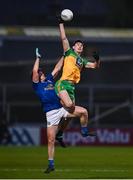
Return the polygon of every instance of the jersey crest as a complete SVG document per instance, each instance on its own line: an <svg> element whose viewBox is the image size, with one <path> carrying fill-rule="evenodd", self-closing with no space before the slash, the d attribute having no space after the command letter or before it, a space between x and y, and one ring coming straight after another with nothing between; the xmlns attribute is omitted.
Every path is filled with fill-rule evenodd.
<svg viewBox="0 0 133 180"><path fill-rule="evenodd" d="M83 62L81 58L79 57L77 57L76 61L76 65L81 69L83 65Z"/></svg>
<svg viewBox="0 0 133 180"><path fill-rule="evenodd" d="M53 84L49 84L43 89L46 90L53 90L54 88Z"/></svg>

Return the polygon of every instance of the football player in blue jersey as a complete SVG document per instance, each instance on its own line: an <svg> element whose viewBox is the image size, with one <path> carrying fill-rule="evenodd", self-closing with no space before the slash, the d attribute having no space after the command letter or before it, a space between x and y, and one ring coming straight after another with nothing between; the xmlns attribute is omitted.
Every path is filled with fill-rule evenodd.
<svg viewBox="0 0 133 180"><path fill-rule="evenodd" d="M56 94L54 87L54 79L55 77L61 69L63 65L63 63L64 57L61 57L61 58L55 66L53 70L50 75L45 76L45 73L39 67L41 56L38 51L38 48L36 48L36 58L32 71L32 76L33 88L39 98L42 105L43 111L44 112L46 113L47 127L48 148L48 167L45 172L45 173L49 173L54 170L54 148L56 134L60 120L64 117L66 119L70 117L78 117L80 118L81 128L82 129L87 126L88 122L88 113L86 109L82 107L78 106L75 106L75 111L71 114L63 107L58 96ZM91 136L92 135L93 137L93 133L91 134L92 133L88 134Z"/></svg>

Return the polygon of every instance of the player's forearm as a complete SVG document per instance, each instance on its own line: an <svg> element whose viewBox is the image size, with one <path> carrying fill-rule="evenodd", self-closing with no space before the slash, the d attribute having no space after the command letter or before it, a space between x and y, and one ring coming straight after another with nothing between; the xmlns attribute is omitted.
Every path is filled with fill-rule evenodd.
<svg viewBox="0 0 133 180"><path fill-rule="evenodd" d="M94 62L90 62L85 65L86 68L93 68L91 69L99 68L100 64L100 60Z"/></svg>
<svg viewBox="0 0 133 180"><path fill-rule="evenodd" d="M36 58L33 68L33 71L38 72L40 59L38 58Z"/></svg>
<svg viewBox="0 0 133 180"><path fill-rule="evenodd" d="M55 77L59 72L61 69L63 65L64 59L63 55L56 65L53 71L52 70L52 75Z"/></svg>
<svg viewBox="0 0 133 180"><path fill-rule="evenodd" d="M61 40L66 39L66 35L64 27L64 25L65 24L61 23L59 25L60 30L60 34Z"/></svg>
<svg viewBox="0 0 133 180"><path fill-rule="evenodd" d="M63 65L64 59L63 55L58 62L55 67L58 71L60 71Z"/></svg>
<svg viewBox="0 0 133 180"><path fill-rule="evenodd" d="M95 52L92 52L92 61L93 61L95 62L88 62L85 67L88 68L99 68L100 64L100 62L99 53L97 51L93 51ZM96 61L94 61L94 60L95 60Z"/></svg>
<svg viewBox="0 0 133 180"><path fill-rule="evenodd" d="M62 23L59 24L60 32L60 36L61 38L64 51L65 52L70 48L68 40L66 36L65 29L64 28L64 24Z"/></svg>

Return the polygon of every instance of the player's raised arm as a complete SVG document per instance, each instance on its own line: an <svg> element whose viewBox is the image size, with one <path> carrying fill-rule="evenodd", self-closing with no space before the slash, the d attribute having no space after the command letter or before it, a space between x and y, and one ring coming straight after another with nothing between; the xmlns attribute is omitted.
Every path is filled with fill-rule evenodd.
<svg viewBox="0 0 133 180"><path fill-rule="evenodd" d="M84 66L87 68L95 68L93 69L98 68L99 68L100 64L100 62L99 53L95 51L92 53L92 55L95 60L95 62L89 62Z"/></svg>
<svg viewBox="0 0 133 180"><path fill-rule="evenodd" d="M59 25L60 35L63 47L64 52L65 52L69 49L70 49L69 41L68 40L66 36L64 25L62 20L60 20L59 21ZM59 18L61 19L61 17Z"/></svg>
<svg viewBox="0 0 133 180"><path fill-rule="evenodd" d="M36 58L35 62L33 66L32 73L32 81L34 82L38 82L39 80L39 74L38 73L40 60L41 56L38 51L38 48L36 48Z"/></svg>
<svg viewBox="0 0 133 180"><path fill-rule="evenodd" d="M58 75L59 72L62 68L64 60L64 56L62 56L55 66L52 72L53 73L51 73L54 78Z"/></svg>

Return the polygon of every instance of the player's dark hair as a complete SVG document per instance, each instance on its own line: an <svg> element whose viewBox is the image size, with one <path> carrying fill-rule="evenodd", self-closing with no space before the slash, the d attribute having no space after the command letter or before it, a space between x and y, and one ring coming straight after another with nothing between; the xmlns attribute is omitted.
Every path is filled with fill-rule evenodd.
<svg viewBox="0 0 133 180"><path fill-rule="evenodd" d="M43 73L44 75L44 72L41 67L40 69L39 67L38 72L39 76L39 80L40 82L40 78ZM33 70L32 72L31 70L30 75L31 80L32 80L33 74Z"/></svg>
<svg viewBox="0 0 133 180"><path fill-rule="evenodd" d="M41 82L41 75L45 73L43 72L42 68L39 68L38 71L39 78L39 82Z"/></svg>
<svg viewBox="0 0 133 180"><path fill-rule="evenodd" d="M38 74L44 73L43 72L42 68L39 68L38 70Z"/></svg>
<svg viewBox="0 0 133 180"><path fill-rule="evenodd" d="M81 40L76 40L75 42L74 40L73 46L77 43L82 43L84 46L84 42Z"/></svg>

